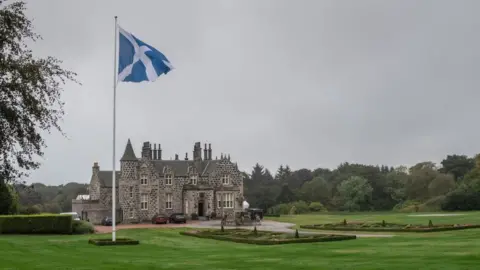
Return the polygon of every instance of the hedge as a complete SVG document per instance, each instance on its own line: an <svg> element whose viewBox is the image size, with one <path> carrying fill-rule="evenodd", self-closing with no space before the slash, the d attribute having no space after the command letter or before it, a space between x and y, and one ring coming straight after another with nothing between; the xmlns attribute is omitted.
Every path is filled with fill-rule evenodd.
<svg viewBox="0 0 480 270"><path fill-rule="evenodd" d="M89 222L81 220L73 220L72 227L72 233L75 234L90 234L95 232L95 229L93 225Z"/></svg>
<svg viewBox="0 0 480 270"><path fill-rule="evenodd" d="M301 225L300 228L307 229L323 230L332 231L356 231L379 232L436 232L458 230L480 228L480 225L447 225L441 226L441 225L430 227L408 227L406 224L404 228L399 228L379 227L344 227L340 226L336 227L323 227L322 228L323 224L317 224L313 225Z"/></svg>
<svg viewBox="0 0 480 270"><path fill-rule="evenodd" d="M297 243L306 243L323 242L327 242L347 240L351 240L356 239L356 235L323 235L311 236L308 238L300 238L278 239L252 239L226 236L216 235L212 235L202 234L201 232L193 231L183 231L179 233L182 235L191 236L199 238L210 239L224 241L228 241L232 242L249 244L264 245L271 245Z"/></svg>
<svg viewBox="0 0 480 270"><path fill-rule="evenodd" d="M123 245L138 245L140 241L136 240L127 238L116 238L116 241L112 241L112 239L89 239L88 243L93 244L99 246L104 246Z"/></svg>
<svg viewBox="0 0 480 270"><path fill-rule="evenodd" d="M16 215L0 216L0 234L72 234L72 215L46 214L42 214L40 215Z"/></svg>

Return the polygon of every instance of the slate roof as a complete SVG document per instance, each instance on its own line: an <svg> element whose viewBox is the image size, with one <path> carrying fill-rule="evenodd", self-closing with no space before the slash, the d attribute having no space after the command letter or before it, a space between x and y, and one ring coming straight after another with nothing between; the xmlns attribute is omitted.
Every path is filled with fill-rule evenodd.
<svg viewBox="0 0 480 270"><path fill-rule="evenodd" d="M204 160L200 161L186 160L152 160L154 166L159 174L163 176L163 171L166 166L170 166L176 176L186 176L188 172L188 166L196 166L197 172L201 175L207 174L213 171L217 166L220 160Z"/></svg>
<svg viewBox="0 0 480 270"><path fill-rule="evenodd" d="M112 171L99 171L98 174L98 176L101 188L102 187L112 187ZM120 178L120 171L116 171L116 177L115 186L118 187L118 185Z"/></svg>
<svg viewBox="0 0 480 270"><path fill-rule="evenodd" d="M130 139L129 138L123 155L120 161L136 161L137 159L134 152Z"/></svg>

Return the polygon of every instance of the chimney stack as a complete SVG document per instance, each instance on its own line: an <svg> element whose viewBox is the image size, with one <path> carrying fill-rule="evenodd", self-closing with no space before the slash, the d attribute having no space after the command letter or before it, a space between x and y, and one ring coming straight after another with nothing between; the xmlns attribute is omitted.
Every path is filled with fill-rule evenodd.
<svg viewBox="0 0 480 270"><path fill-rule="evenodd" d="M157 158L158 160L162 160L162 155L161 144L158 144L157 154Z"/></svg>
<svg viewBox="0 0 480 270"><path fill-rule="evenodd" d="M208 159L211 160L212 160L212 153L211 144L209 143L208 155Z"/></svg>
<svg viewBox="0 0 480 270"><path fill-rule="evenodd" d="M175 154L175 160L179 160L179 158L178 154Z"/></svg>
<svg viewBox="0 0 480 270"><path fill-rule="evenodd" d="M157 160L157 148L155 147L157 147L155 143L154 146L154 147L152 151L153 151L153 160Z"/></svg>
<svg viewBox="0 0 480 270"><path fill-rule="evenodd" d="M185 160L188 160L188 152L186 152L185 155Z"/></svg>
<svg viewBox="0 0 480 270"><path fill-rule="evenodd" d="M144 142L142 149L142 158L152 159L151 158L151 154L152 154L151 150L151 146L150 142L146 141L148 142Z"/></svg>
<svg viewBox="0 0 480 270"><path fill-rule="evenodd" d="M204 147L204 160L209 160L208 155L207 145L205 142Z"/></svg>
<svg viewBox="0 0 480 270"><path fill-rule="evenodd" d="M92 165L92 170L93 174L98 174L100 168L99 167L98 162L94 162L93 167Z"/></svg>
<svg viewBox="0 0 480 270"><path fill-rule="evenodd" d="M201 144L200 142L196 142L194 146L193 156L193 160L196 161L203 159L201 157Z"/></svg>

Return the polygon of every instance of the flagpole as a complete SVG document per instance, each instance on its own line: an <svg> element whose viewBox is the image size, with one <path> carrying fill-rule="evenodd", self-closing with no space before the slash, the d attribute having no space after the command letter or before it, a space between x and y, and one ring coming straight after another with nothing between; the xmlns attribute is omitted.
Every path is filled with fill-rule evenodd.
<svg viewBox="0 0 480 270"><path fill-rule="evenodd" d="M115 155L116 141L116 97L117 75L117 39L118 31L117 16L115 16L115 26L114 59L114 71L113 94L113 137L112 170L112 241L115 242L116 240L116 181L116 159Z"/></svg>

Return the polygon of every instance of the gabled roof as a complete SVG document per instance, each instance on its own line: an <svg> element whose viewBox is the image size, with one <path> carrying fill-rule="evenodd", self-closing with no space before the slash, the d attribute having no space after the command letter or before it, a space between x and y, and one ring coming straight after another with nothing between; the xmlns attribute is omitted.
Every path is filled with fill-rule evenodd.
<svg viewBox="0 0 480 270"><path fill-rule="evenodd" d="M98 176L101 188L102 187L112 187L112 171L99 171L98 174ZM118 185L120 178L120 171L117 171L116 174L115 179L116 177L115 186L116 187L118 187Z"/></svg>

